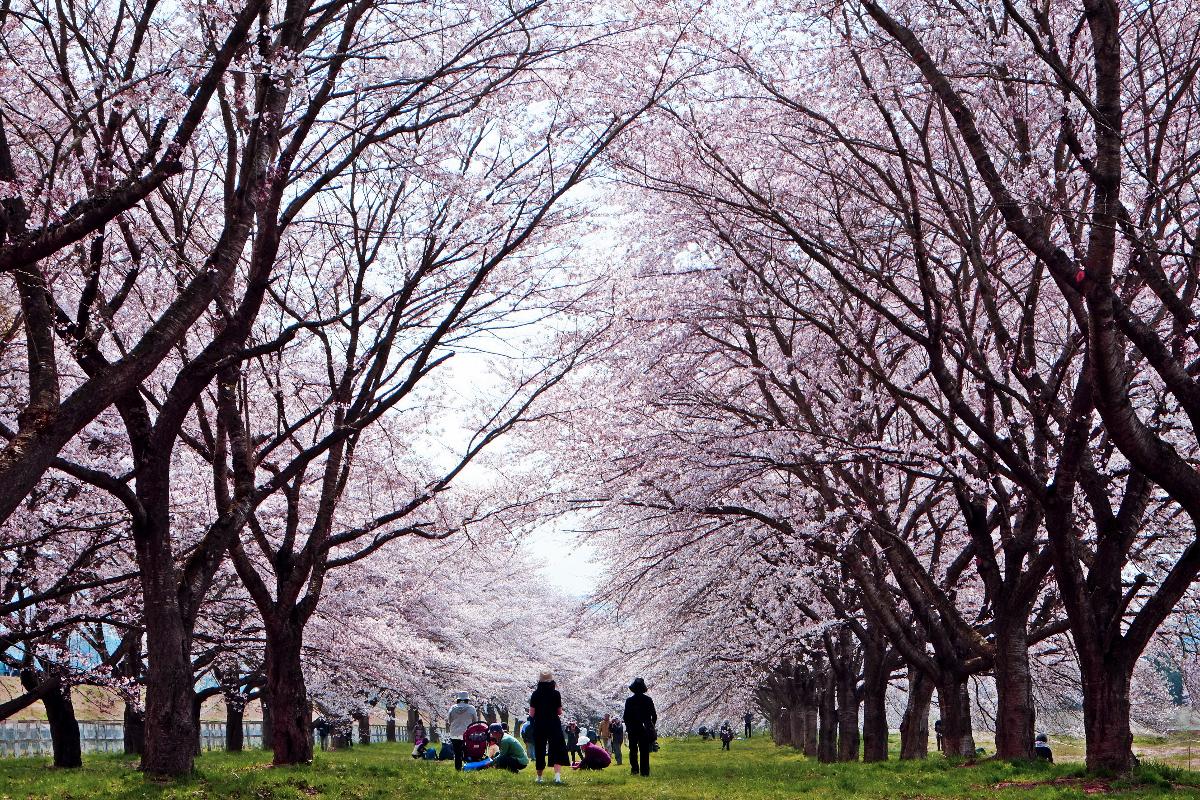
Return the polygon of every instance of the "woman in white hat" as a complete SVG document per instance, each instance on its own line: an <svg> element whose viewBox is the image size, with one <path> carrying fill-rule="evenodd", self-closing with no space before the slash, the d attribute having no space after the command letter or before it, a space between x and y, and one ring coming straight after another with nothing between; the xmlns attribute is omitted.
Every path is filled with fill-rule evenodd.
<svg viewBox="0 0 1200 800"><path fill-rule="evenodd" d="M478 711L470 702L470 696L466 691L457 693L456 701L448 713L447 720L448 734L451 740L454 753L455 770L462 770L463 760L463 739L467 728L478 719Z"/></svg>

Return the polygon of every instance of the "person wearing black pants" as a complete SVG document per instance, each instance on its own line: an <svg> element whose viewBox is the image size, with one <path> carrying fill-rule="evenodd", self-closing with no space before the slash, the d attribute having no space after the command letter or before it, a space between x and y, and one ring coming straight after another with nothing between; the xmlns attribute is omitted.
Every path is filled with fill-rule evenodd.
<svg viewBox="0 0 1200 800"><path fill-rule="evenodd" d="M748 711L744 716L745 730L745 738L747 739L751 738L753 715Z"/></svg>
<svg viewBox="0 0 1200 800"><path fill-rule="evenodd" d="M631 774L645 776L650 775L649 758L656 734L657 714L652 698L647 694L647 688L643 679L638 677L628 686L633 695L626 699L623 717L628 740Z"/></svg>
<svg viewBox="0 0 1200 800"><path fill-rule="evenodd" d="M562 702L560 693L556 689L552 674L547 670L540 674L537 686L530 698L530 716L533 726L536 766L536 782L543 782L542 776L548 761L555 771L555 783L561 783L561 768L568 764L567 750L560 718L562 714Z"/></svg>

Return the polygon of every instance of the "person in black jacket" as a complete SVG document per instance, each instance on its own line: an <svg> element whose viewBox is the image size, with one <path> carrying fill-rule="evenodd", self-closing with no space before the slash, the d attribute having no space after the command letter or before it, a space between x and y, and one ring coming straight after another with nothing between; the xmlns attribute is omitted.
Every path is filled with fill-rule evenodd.
<svg viewBox="0 0 1200 800"><path fill-rule="evenodd" d="M554 770L556 783L561 783L561 768L568 763L567 750L560 718L562 711L562 702L560 693L556 689L552 674L547 670L540 674L538 683L529 700L529 712L533 728L536 764L536 782L543 782L542 776L548 759Z"/></svg>
<svg viewBox="0 0 1200 800"><path fill-rule="evenodd" d="M649 756L656 735L657 713L652 699L647 693L647 688L643 679L639 676L630 684L629 689L633 693L625 702L623 717L627 735L631 768L631 774L649 776Z"/></svg>

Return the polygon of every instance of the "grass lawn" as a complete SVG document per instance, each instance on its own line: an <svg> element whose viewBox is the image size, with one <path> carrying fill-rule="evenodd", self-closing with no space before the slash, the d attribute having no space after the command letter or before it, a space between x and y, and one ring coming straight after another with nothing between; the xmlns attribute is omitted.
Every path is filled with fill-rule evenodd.
<svg viewBox="0 0 1200 800"><path fill-rule="evenodd" d="M1102 792L1116 798L1200 797L1200 774L1165 765L1146 765L1133 778L1116 781L1083 780L1079 765L1042 766L987 762L965 767L936 758L926 762L820 765L788 749L777 749L764 738L734 742L732 753L722 753L717 742L667 740L652 762L653 776L637 779L617 765L601 773L567 773L567 786L534 785L532 767L517 775L492 770L455 774L451 764L413 761L407 744L378 744L335 753L318 753L313 767L270 769L269 754L259 751L240 754L208 753L199 758L194 776L164 785L147 782L134 768L136 762L120 754L88 757L82 770L53 770L43 758L0 760L0 799L36 798L49 800L159 798L242 798L249 800L332 798L406 798L468 800L563 797L668 800L814 800L972 798L1014 798L1042 800L1090 797Z"/></svg>

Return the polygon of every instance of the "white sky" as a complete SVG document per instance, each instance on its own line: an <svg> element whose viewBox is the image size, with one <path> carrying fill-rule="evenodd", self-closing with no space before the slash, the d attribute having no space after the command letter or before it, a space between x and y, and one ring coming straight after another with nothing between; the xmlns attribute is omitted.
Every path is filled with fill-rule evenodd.
<svg viewBox="0 0 1200 800"><path fill-rule="evenodd" d="M541 567L542 574L551 585L563 592L578 597L586 596L596 588L600 575L600 566L595 559L597 554L594 548L578 535L570 532L559 525L549 525L532 533L526 540L524 545Z"/></svg>

